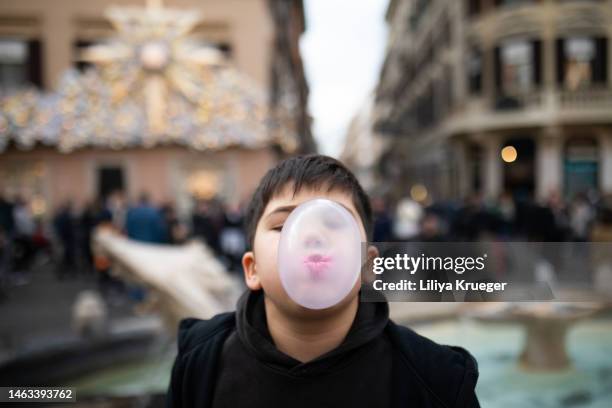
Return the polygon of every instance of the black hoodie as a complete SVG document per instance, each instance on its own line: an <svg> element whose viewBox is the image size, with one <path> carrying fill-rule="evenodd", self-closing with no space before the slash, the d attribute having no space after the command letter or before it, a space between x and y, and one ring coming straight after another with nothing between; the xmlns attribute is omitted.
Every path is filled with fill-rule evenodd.
<svg viewBox="0 0 612 408"><path fill-rule="evenodd" d="M388 320L388 308L386 303L361 303L354 322L345 339L337 348L311 361L303 363L283 353L276 348L267 328L263 295L259 291L246 293L238 303L236 319L236 331L229 336L223 348L212 408L268 407L272 406L293 407L368 407L388 405L391 370L391 343L383 333Z"/></svg>
<svg viewBox="0 0 612 408"><path fill-rule="evenodd" d="M309 407L471 407L479 407L474 391L478 374L476 363L469 353L461 348L438 345L406 328L396 325L388 319L388 306L386 302L372 303L360 302L356 318L345 339L337 348L311 361L303 363L281 352L275 347L268 331L262 292L248 292L239 300L237 312L220 315L210 320L186 319L180 322L178 343L179 353L174 364L167 400L167 407Z"/></svg>

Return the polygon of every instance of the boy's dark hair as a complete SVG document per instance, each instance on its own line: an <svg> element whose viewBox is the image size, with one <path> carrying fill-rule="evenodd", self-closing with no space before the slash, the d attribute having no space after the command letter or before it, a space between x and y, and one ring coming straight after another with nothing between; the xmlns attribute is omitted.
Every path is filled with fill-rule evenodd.
<svg viewBox="0 0 612 408"><path fill-rule="evenodd" d="M340 161L327 156L316 154L305 155L292 157L281 162L275 167L268 171L262 179L254 193L246 213L245 224L249 249L253 248L255 234L258 223L269 201L289 184L293 183L293 194L297 193L303 188L321 189L327 187L327 191L338 190L349 194L365 228L367 240L370 239L371 232L372 214L369 199L367 195L352 172L345 167Z"/></svg>

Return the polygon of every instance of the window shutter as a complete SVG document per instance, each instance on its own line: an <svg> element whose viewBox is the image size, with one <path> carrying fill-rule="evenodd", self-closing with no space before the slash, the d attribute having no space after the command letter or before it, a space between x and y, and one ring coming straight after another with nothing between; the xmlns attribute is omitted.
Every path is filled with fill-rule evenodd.
<svg viewBox="0 0 612 408"><path fill-rule="evenodd" d="M564 81L565 66L564 45L564 39L558 38L556 41L556 68L557 82L559 85L563 85Z"/></svg>
<svg viewBox="0 0 612 408"><path fill-rule="evenodd" d="M495 87L498 93L501 93L502 89L502 82L501 51L499 46L494 48L494 69Z"/></svg>
<svg viewBox="0 0 612 408"><path fill-rule="evenodd" d="M42 53L42 45L40 40L37 39L28 41L28 46L27 69L28 80L31 84L35 85L40 88L44 87L43 86Z"/></svg>
<svg viewBox="0 0 612 408"><path fill-rule="evenodd" d="M607 38L604 37L594 38L595 44L595 58L591 62L593 77L593 83L607 83L607 68L608 61Z"/></svg>
<svg viewBox="0 0 612 408"><path fill-rule="evenodd" d="M533 72L534 84L537 86L541 85L542 74L541 51L541 44L542 44L541 40L534 40L532 42L533 68Z"/></svg>

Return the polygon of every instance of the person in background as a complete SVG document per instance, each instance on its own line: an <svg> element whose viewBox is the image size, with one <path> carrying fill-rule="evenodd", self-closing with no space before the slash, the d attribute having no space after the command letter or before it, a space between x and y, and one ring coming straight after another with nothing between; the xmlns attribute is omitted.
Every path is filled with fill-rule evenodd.
<svg viewBox="0 0 612 408"><path fill-rule="evenodd" d="M414 239L419 234L419 223L423 215L423 208L419 203L409 198L403 198L397 204L394 218L393 231L394 240L405 241Z"/></svg>
<svg viewBox="0 0 612 408"><path fill-rule="evenodd" d="M388 242L392 240L393 236L393 221L389 213L385 200L381 197L376 197L372 199L372 206L374 219L373 232L373 242Z"/></svg>
<svg viewBox="0 0 612 408"><path fill-rule="evenodd" d="M112 215L112 220L111 220L117 231L125 232L125 228L127 212L129 206L127 201L125 195L122 190L116 190L110 194L106 200L105 205L105 209Z"/></svg>
<svg viewBox="0 0 612 408"><path fill-rule="evenodd" d="M15 256L15 278L18 284L24 284L28 281L26 274L33 260L34 254L34 249L32 239L35 229L35 225L33 217L28 204L23 198L19 197L15 200L13 212L15 224L14 248L13 252Z"/></svg>
<svg viewBox="0 0 612 408"><path fill-rule="evenodd" d="M612 194L602 197L602 204L601 202L599 213L591 231L591 237L593 242L612 242Z"/></svg>
<svg viewBox="0 0 612 408"><path fill-rule="evenodd" d="M126 215L125 230L129 238L137 241L155 244L159 244L164 243L166 227L161 212L151 204L148 193L142 193L136 206L129 208ZM144 288L136 285L128 285L128 294L133 301L140 302L146 298L146 292Z"/></svg>
<svg viewBox="0 0 612 408"><path fill-rule="evenodd" d="M591 241L595 243L592 248L590 257L593 265L592 278L594 283L602 293L612 293L612 254L610 251L610 244L612 244L612 194L608 194L601 197L597 217L593 224L591 232Z"/></svg>
<svg viewBox="0 0 612 408"><path fill-rule="evenodd" d="M164 229L164 243L176 245L176 244L180 244L185 242L187 238L187 230L183 223L180 220L173 205L168 202L161 207L160 210L162 217Z"/></svg>
<svg viewBox="0 0 612 408"><path fill-rule="evenodd" d="M546 204L553 216L554 222L555 234L550 241L559 242L565 241L568 239L569 231L569 221L567 209L563 199L559 191L555 190L550 193Z"/></svg>
<svg viewBox="0 0 612 408"><path fill-rule="evenodd" d="M442 221L438 215L432 212L426 212L420 222L420 232L416 240L422 242L443 242L448 241L442 223Z"/></svg>
<svg viewBox="0 0 612 408"><path fill-rule="evenodd" d="M210 204L207 200L200 199L196 201L195 210L192 216L192 235L195 237L200 239L217 254L220 254L219 237L219 229L215 222Z"/></svg>
<svg viewBox="0 0 612 408"><path fill-rule="evenodd" d="M572 234L572 239L575 241L588 241L592 224L595 218L595 212L591 205L584 194L578 194L574 199L569 208L569 221Z"/></svg>
<svg viewBox="0 0 612 408"><path fill-rule="evenodd" d="M165 228L162 214L151 203L148 193L142 193L139 198L137 205L128 209L125 224L125 228L128 237L137 241L152 243L164 243L164 232Z"/></svg>
<svg viewBox="0 0 612 408"><path fill-rule="evenodd" d="M82 257L85 262L86 269L89 271L93 268L93 254L91 248L92 233L97 223L97 217L101 207L100 200L94 200L86 205L79 218L79 233L80 237L79 241L80 245L80 250Z"/></svg>
<svg viewBox="0 0 612 408"><path fill-rule="evenodd" d="M52 262L53 256L53 250L47 229L45 224L42 219L36 218L34 222L35 223L34 232L32 237L32 241L35 253L38 258L39 256L38 262L39 261L38 265L42 265L47 264Z"/></svg>
<svg viewBox="0 0 612 408"><path fill-rule="evenodd" d="M246 239L243 227L243 215L239 205L233 204L228 206L224 216L224 223L220 235L220 247L227 266L230 271L240 271L241 259L246 247Z"/></svg>
<svg viewBox="0 0 612 408"><path fill-rule="evenodd" d="M69 199L60 207L54 218L53 222L55 233L61 243L62 249L62 254L61 261L57 268L56 273L59 279L63 279L66 275L74 275L76 272L76 243L75 219L73 213L73 204Z"/></svg>
<svg viewBox="0 0 612 408"><path fill-rule="evenodd" d="M14 206L13 202L0 193L0 231L2 231L5 236L11 236L14 231L15 226L14 213Z"/></svg>
<svg viewBox="0 0 612 408"><path fill-rule="evenodd" d="M0 299L5 298L8 285L9 274L11 270L12 258L11 259L13 239L15 224L13 209L13 203L0 192Z"/></svg>
<svg viewBox="0 0 612 408"><path fill-rule="evenodd" d="M487 228L489 223L489 218L486 211L483 198L480 192L475 192L466 198L465 202L462 208L460 208L455 218L452 230L457 240L472 241L476 241Z"/></svg>
<svg viewBox="0 0 612 408"><path fill-rule="evenodd" d="M508 239L515 233L514 228L516 220L516 206L512 195L508 192L504 190L499 196L492 211L493 212L492 216L494 224L494 229L500 238L504 239Z"/></svg>
<svg viewBox="0 0 612 408"><path fill-rule="evenodd" d="M112 304L119 304L123 301L123 297L125 290L125 286L122 281L111 274L111 269L112 265L110 260L105 254L98 252L93 255L93 267L96 273L98 286L100 292L104 298ZM119 233L121 232L114 223L112 214L110 210L104 206L100 206L95 214L95 228L106 229Z"/></svg>

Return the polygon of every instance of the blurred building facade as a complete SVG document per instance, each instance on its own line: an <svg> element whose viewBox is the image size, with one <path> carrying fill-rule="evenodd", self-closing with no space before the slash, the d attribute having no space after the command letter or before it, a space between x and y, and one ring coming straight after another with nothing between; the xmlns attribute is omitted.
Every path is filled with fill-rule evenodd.
<svg viewBox="0 0 612 408"><path fill-rule="evenodd" d="M380 178L380 172L376 171L380 159L386 148L389 143L389 139L375 132L372 126L373 116L373 108L374 96L371 93L352 119L349 125L345 139L343 149L340 155L340 159L356 176L364 189L372 193L379 194L386 192L378 187L384 187L384 183Z"/></svg>
<svg viewBox="0 0 612 408"><path fill-rule="evenodd" d="M166 0L105 0L71 1L26 0L0 3L0 91L5 94L33 85L42 90L52 91L65 71L74 67L82 72L88 68L88 63L79 58L86 48L111 38L116 34L116 29L104 15L109 6L165 7L197 11L203 18L192 30L190 38L216 48L223 53L233 66L269 95L271 110L282 103L290 105L298 141L297 150L306 151L314 149L307 110L308 88L304 77L298 45L300 35L305 30L302 0L289 1L267 0ZM36 196L46 204L42 207L53 208L68 199L81 203L120 189L132 197L144 191L149 192L155 201L178 201L179 207L186 208L192 195L217 196L235 203L246 200L264 172L286 152L274 143L255 147L236 143L224 149L197 149L169 144L152 148L141 146L126 148L80 148L69 153L62 153L52 147L38 145L25 150L11 142L0 154L0 188L22 195Z"/></svg>
<svg viewBox="0 0 612 408"><path fill-rule="evenodd" d="M606 195L612 193L612 0L577 1L565 0L391 0L387 14L390 29L387 54L377 91L375 107L375 128L390 138L392 147L380 158L381 171L390 181L406 189L415 184L424 185L434 199L463 197L475 191L492 198L507 190L517 198L544 198L555 190L569 197L577 193L595 190Z"/></svg>

